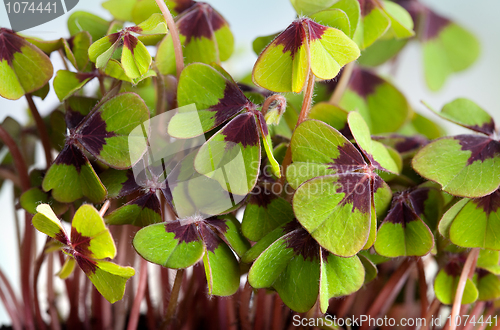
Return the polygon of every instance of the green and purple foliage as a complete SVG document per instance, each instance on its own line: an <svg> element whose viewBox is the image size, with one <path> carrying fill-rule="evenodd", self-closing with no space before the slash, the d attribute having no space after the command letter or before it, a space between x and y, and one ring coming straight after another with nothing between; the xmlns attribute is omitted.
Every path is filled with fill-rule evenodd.
<svg viewBox="0 0 500 330"><path fill-rule="evenodd" d="M441 88L453 73L467 69L478 58L480 47L475 35L416 0L290 0L297 15L287 28L256 39L252 47L258 56L252 71L241 80L232 77L224 62L231 58L236 44L227 20L208 3L185 0L109 0L102 3L114 18L110 21L80 10L68 16L69 35L53 40L39 40L0 26L0 96L13 101L25 96L33 120L23 126L8 116L0 126L0 185L9 180L13 182L16 207L25 210L25 227L19 233L22 302L0 271L0 295L15 329L109 328L111 321L117 328L212 329L290 329L297 315L321 319L326 314L408 317L438 315L444 305L453 305L451 317L461 310L481 318L483 325L494 326L500 293L500 136L492 116L471 100L459 98L430 113L470 130L469 134L447 136L442 128L424 115L415 112L403 92L376 68L396 58L405 46L415 40L422 46L425 82L433 92ZM52 88L61 103L41 116L32 98L45 99ZM43 265L48 268L48 305L41 301L39 275ZM34 228L47 236L42 252L36 250ZM57 266L66 291L55 292L53 275ZM54 73L52 61L57 52L62 58L65 68ZM36 161L36 143L42 143L46 165ZM58 309L67 293L69 315ZM138 280L125 286L134 273L137 267ZM142 315L142 302L146 301L147 313ZM437 264L435 275L427 265ZM397 295L405 285L404 298Z"/></svg>

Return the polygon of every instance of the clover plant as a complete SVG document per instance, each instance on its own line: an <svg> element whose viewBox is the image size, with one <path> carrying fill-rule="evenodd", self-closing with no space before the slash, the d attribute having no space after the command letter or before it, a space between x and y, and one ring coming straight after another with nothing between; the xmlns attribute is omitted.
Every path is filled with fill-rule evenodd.
<svg viewBox="0 0 500 330"><path fill-rule="evenodd" d="M451 306L449 321L441 326L455 330L458 315L474 315L465 329L495 327L500 294L500 144L493 116L473 101L457 96L438 111L424 101L428 111L417 113L404 94L376 67L395 59L406 45L416 40L422 49L425 80L430 90L438 91L454 73L469 68L481 51L477 38L464 27L416 0L290 0L297 14L287 27L256 38L251 46L259 58L246 77L233 77L226 63L234 52L235 40L227 19L208 3L186 0L107 0L101 4L114 17L109 21L88 12L74 11L68 17L68 32L53 40L40 40L0 26L0 96L9 100L26 99L32 120L21 124L8 116L0 125L0 185L12 181L16 208L24 211L24 227L16 223L20 261L20 298L0 269L0 297L15 329L104 328L195 329L201 328L282 329L294 328L297 317L326 322L329 316L367 315L376 319L388 314L398 319L419 316L428 322ZM449 136L433 120L437 116L470 130L468 134ZM52 90L61 103L40 113L37 108ZM34 229L46 235L42 250L36 249ZM54 73L55 57L61 57L64 68ZM43 148L44 164L35 150L39 141ZM338 321L328 328L346 328ZM375 328L365 322L359 329ZM54 285L56 275L64 285Z"/></svg>

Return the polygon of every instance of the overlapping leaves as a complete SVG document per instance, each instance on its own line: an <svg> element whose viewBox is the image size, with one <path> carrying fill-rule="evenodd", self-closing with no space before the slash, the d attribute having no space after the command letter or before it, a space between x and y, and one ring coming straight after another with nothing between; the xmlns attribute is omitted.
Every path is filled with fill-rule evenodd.
<svg viewBox="0 0 500 330"><path fill-rule="evenodd" d="M333 79L344 65L355 60L359 57L359 50L355 43L342 31L338 29L319 24L309 18L302 18L295 21L269 44L260 55L253 69L253 80L257 85L276 92L299 92L303 89L310 71L319 79Z"/></svg>
<svg viewBox="0 0 500 330"><path fill-rule="evenodd" d="M356 291L363 285L365 272L363 265L357 256L346 258L338 257L323 249L309 233L295 220L279 227L263 238L246 253L244 261L248 262L255 260L249 272L248 279L253 288L274 288L279 294L284 303L292 309L298 312L305 312L311 309L319 298L321 311L325 313L328 307L330 298L348 295ZM272 262L273 267L269 267Z"/></svg>
<svg viewBox="0 0 500 330"><path fill-rule="evenodd" d="M391 192L388 186L374 171L378 170L397 173L399 169L382 144L371 139L368 128L359 113L351 112L348 117L349 127L361 152L352 145L340 132L321 122L314 120L305 121L295 131L291 143L293 163L287 170L287 178L291 186L297 190L293 199L293 207L298 220L323 248L334 254L342 256L353 256L364 247L370 247L375 240L376 226L376 206L383 208L390 202Z"/></svg>
<svg viewBox="0 0 500 330"><path fill-rule="evenodd" d="M197 62L210 64L223 62L229 59L233 52L234 46L234 38L228 24L221 14L219 13L208 4L203 2L187 1L172 1L176 6L170 6L182 11L176 18L176 24L179 31L181 44L183 45L183 53L186 64ZM156 64L159 70L163 74L176 74L175 57L172 36L168 35L164 39L159 46L156 60Z"/></svg>
<svg viewBox="0 0 500 330"><path fill-rule="evenodd" d="M179 107L195 103L196 109L187 108L181 111L173 117L168 126L168 133L175 138L189 138L201 135L223 124L226 124L217 132L201 147L194 161L197 172L219 181L224 188L235 195L247 195L256 184L261 157L260 137L262 137L268 158L274 165L275 175L280 176L279 168L272 154L272 144L266 122L261 112L257 108L244 94L228 74L205 64L195 63L185 68L181 75L178 90L178 101ZM205 91L199 94L200 87Z"/></svg>
<svg viewBox="0 0 500 330"><path fill-rule="evenodd" d="M105 259L116 257L116 247L109 231L105 226L102 218L94 207L87 205L81 206L77 211L72 221L71 235L68 236L61 223L48 204L42 204L37 207L37 213L33 219L33 225L40 231L58 241L62 244L62 250L68 257L61 273L67 277L72 271L76 263L89 278L99 292L111 303L121 300L124 294L126 282L136 272L130 267L122 267Z"/></svg>
<svg viewBox="0 0 500 330"><path fill-rule="evenodd" d="M42 187L46 191L52 190L52 196L57 200L63 202L72 202L84 196L94 203L102 202L106 196L106 190L97 176L84 152L84 150L103 163L114 168L121 169L128 168L139 159L131 161L128 146L129 133L138 125L149 118L149 111L141 98L134 93L122 93L97 105L93 110L87 109L87 113L66 109L66 121L69 132L65 146L49 169L43 181Z"/></svg>
<svg viewBox="0 0 500 330"><path fill-rule="evenodd" d="M493 118L481 108L471 101L463 99L458 99L442 107L442 111L438 115L481 134L478 135L465 134L452 137L446 137L433 141L423 148L413 159L413 167L420 175L441 185L443 190L453 195L467 197L480 197L490 194L500 187L500 143L495 137L495 126Z"/></svg>

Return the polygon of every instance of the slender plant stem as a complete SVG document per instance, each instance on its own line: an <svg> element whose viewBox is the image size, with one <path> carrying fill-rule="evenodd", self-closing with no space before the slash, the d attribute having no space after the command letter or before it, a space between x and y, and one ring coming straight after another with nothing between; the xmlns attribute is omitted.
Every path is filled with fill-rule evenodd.
<svg viewBox="0 0 500 330"><path fill-rule="evenodd" d="M492 316L494 314L495 310L495 305L491 303L491 304L486 311L485 315L483 319L486 320ZM488 325L489 325L488 322L484 322L477 330L485 330ZM498 329L500 326L500 325L496 325L494 329Z"/></svg>
<svg viewBox="0 0 500 330"><path fill-rule="evenodd" d="M279 94L273 94L273 95L267 98L264 102L262 106L262 110L261 111L264 116L266 115L271 105L275 102L277 103L277 107L279 107L280 112L283 112L286 108L287 103L286 98Z"/></svg>
<svg viewBox="0 0 500 330"><path fill-rule="evenodd" d="M15 167L17 171L19 176L20 182L23 192L24 192L30 189L30 183L27 166L23 156L21 152L16 143L10 135L4 128L0 126L0 138L8 148L13 158Z"/></svg>
<svg viewBox="0 0 500 330"><path fill-rule="evenodd" d="M311 107L313 95L314 94L315 78L314 74L310 71L308 79L304 99L302 105L301 111L298 118L296 126L297 127L304 121L307 119ZM292 160L291 145L289 145L286 152L285 157L283 161L282 168L282 175L279 181L281 187L283 187L285 182L286 176L286 171L287 167L291 164Z"/></svg>
<svg viewBox="0 0 500 330"><path fill-rule="evenodd" d="M427 284L425 276L425 266L421 257L417 261L417 266L419 285L419 289L421 308L421 316L424 318L428 308L428 304L427 291L428 291Z"/></svg>
<svg viewBox="0 0 500 330"><path fill-rule="evenodd" d="M422 327L421 330L426 330L430 329L430 323L433 316L438 310L441 305L440 301L436 298L435 298L430 305L428 310L425 315L425 322Z"/></svg>
<svg viewBox="0 0 500 330"><path fill-rule="evenodd" d="M21 285L25 311L26 329L34 329L34 323L32 305L32 301L33 303L30 281L31 273L32 251L33 247L34 233L31 221L31 215L27 212L25 212L25 233L22 246L21 271ZM24 158L15 142L8 132L4 128L0 126L0 138L8 148L13 158L14 163L19 176L23 192L24 192L30 189L30 182L27 167Z"/></svg>
<svg viewBox="0 0 500 330"><path fill-rule="evenodd" d="M54 270L54 256L51 252L48 257L47 270L47 281L48 303L48 307L51 318L50 326L52 330L60 330L61 328L58 315L55 304L56 299L55 296L53 281L54 279L53 268Z"/></svg>
<svg viewBox="0 0 500 330"><path fill-rule="evenodd" d="M0 176L2 179L11 181L17 188L21 188L21 183L19 177L13 172L7 169L3 168L0 167Z"/></svg>
<svg viewBox="0 0 500 330"><path fill-rule="evenodd" d="M140 313L140 309L143 298L144 299L148 276L148 272L147 267L148 263L145 259L141 258L140 261L140 270L139 283L137 288L137 292L133 303L128 325L127 329L132 330L137 329Z"/></svg>
<svg viewBox="0 0 500 330"><path fill-rule="evenodd" d="M354 293L344 298L344 299L338 309L337 315L340 319L341 318L345 317L351 308L354 303L356 297L356 293Z"/></svg>
<svg viewBox="0 0 500 330"><path fill-rule="evenodd" d="M266 293L265 289L260 289L257 294L256 305L255 317L254 322L254 329L257 330L264 328L265 324L265 309Z"/></svg>
<svg viewBox="0 0 500 330"><path fill-rule="evenodd" d="M240 299L239 306L239 317L241 325L242 330L250 330L252 329L250 321L250 301L252 297L252 289L247 280L243 289L240 294L239 299Z"/></svg>
<svg viewBox="0 0 500 330"><path fill-rule="evenodd" d="M450 323L450 330L456 330L456 324L455 320L460 311L461 304L464 291L467 280L472 272L473 273L480 249L478 248L473 248L469 253L462 271L457 287L451 314L450 317L451 322Z"/></svg>
<svg viewBox="0 0 500 330"><path fill-rule="evenodd" d="M484 311L486 304L486 302L482 301L478 301L474 306L472 310L469 315L471 316L467 319L467 322L463 324L462 330L472 330L475 328L476 324L468 321L472 319L473 318L474 320L478 319L479 315L482 315Z"/></svg>
<svg viewBox="0 0 500 330"><path fill-rule="evenodd" d="M377 297L368 310L367 315L375 318L385 310L394 300L404 284L409 274L409 272L414 264L413 260L407 258L398 268L393 274L385 285L380 292ZM369 323L364 323L360 330L367 330L371 328Z"/></svg>
<svg viewBox="0 0 500 330"><path fill-rule="evenodd" d="M282 309L283 311L282 301L280 298L279 294L275 294L274 305L273 311L272 328L274 330L278 330L282 329Z"/></svg>
<svg viewBox="0 0 500 330"><path fill-rule="evenodd" d="M146 300L147 310L147 319L148 329L151 330L155 330L157 327L157 315L155 311L155 307L150 294L150 286L149 281L146 281L145 300Z"/></svg>
<svg viewBox="0 0 500 330"><path fill-rule="evenodd" d="M44 150L47 169L52 163L52 157L50 141L47 129L45 123L42 118L30 94L26 94L26 98L31 112L36 124L39 134Z"/></svg>
<svg viewBox="0 0 500 330"><path fill-rule="evenodd" d="M41 314L38 293L38 280L41 267L46 256L45 249L47 245L51 238L48 235L45 243L44 248L38 257L35 262L34 268L33 281L33 293L35 312L35 318L38 329L45 329L45 323L42 318Z"/></svg>
<svg viewBox="0 0 500 330"><path fill-rule="evenodd" d="M184 68L184 62L182 46L180 39L178 30L174 20L167 6L163 0L156 0L156 2L162 12L167 24L170 33L172 37L174 47L174 51L176 63L177 78L179 78L181 73Z"/></svg>
<svg viewBox="0 0 500 330"><path fill-rule="evenodd" d="M106 200L104 204L102 206L99 212L100 216L103 217L104 217L104 216L110 205L110 200Z"/></svg>
<svg viewBox="0 0 500 330"><path fill-rule="evenodd" d="M339 81L329 101L332 104L338 106L339 103L347 87L353 71L354 67L354 62L350 62L345 66L343 70Z"/></svg>
<svg viewBox="0 0 500 330"><path fill-rule="evenodd" d="M238 329L235 311L234 296L229 296L226 298L222 298L220 299L225 299L226 303L227 324L227 328L226 329L232 330L236 330Z"/></svg>
<svg viewBox="0 0 500 330"><path fill-rule="evenodd" d="M21 330L23 329L22 325L21 320L17 312L12 305L12 303L8 301L6 294L4 292L2 287L0 285L0 299L2 302L4 306L6 311L10 318L12 322L12 326L14 330Z"/></svg>
<svg viewBox="0 0 500 330"><path fill-rule="evenodd" d="M179 269L176 274L176 275L172 289L167 310L162 326L162 329L166 329L172 321L175 315L176 308L178 303L178 298L183 280L185 269Z"/></svg>

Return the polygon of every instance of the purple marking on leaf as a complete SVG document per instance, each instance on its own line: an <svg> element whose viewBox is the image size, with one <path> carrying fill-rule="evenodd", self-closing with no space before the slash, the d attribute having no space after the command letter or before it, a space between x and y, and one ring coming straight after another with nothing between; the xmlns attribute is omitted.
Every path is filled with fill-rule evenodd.
<svg viewBox="0 0 500 330"><path fill-rule="evenodd" d="M293 249L294 253L303 257L307 261L317 261L319 258L319 246L315 239L311 236L309 232L302 228L298 228L287 235L284 240L284 244L287 246L285 247Z"/></svg>
<svg viewBox="0 0 500 330"><path fill-rule="evenodd" d="M84 236L73 227L71 229L71 245L74 250L80 254L84 256L91 257L92 253L89 248L90 247L91 237Z"/></svg>
<svg viewBox="0 0 500 330"><path fill-rule="evenodd" d="M489 122L485 122L483 125L479 126L480 125L468 126L472 130L483 133L487 135L491 135L495 133L495 123L493 119L491 117Z"/></svg>
<svg viewBox="0 0 500 330"><path fill-rule="evenodd" d="M120 197L129 195L136 191L140 188L137 184L136 180L135 179L133 171L129 170L126 173L127 179L126 181L122 183L122 187L120 191L118 196Z"/></svg>
<svg viewBox="0 0 500 330"><path fill-rule="evenodd" d="M428 200L429 196L430 188L417 188L409 193L407 199L413 209L417 215L421 215L425 213L425 202Z"/></svg>
<svg viewBox="0 0 500 330"><path fill-rule="evenodd" d="M289 25L282 33L277 36L273 43L277 45L283 45L283 53L290 52L293 61L296 53L299 49L306 41L306 33L303 25L301 20L296 20Z"/></svg>
<svg viewBox="0 0 500 330"><path fill-rule="evenodd" d="M358 0L358 1L360 5L361 13L363 17L368 15L374 8L378 7L374 0Z"/></svg>
<svg viewBox="0 0 500 330"><path fill-rule="evenodd" d="M244 148L258 145L259 141L259 134L257 130L257 124L254 115L251 113L243 113L236 117L223 128L222 133L226 142L230 142L238 144L241 144Z"/></svg>
<svg viewBox="0 0 500 330"><path fill-rule="evenodd" d="M180 244L181 243L185 243L187 244L192 242L199 241L200 239L197 228L195 223L191 223L186 225L182 225L179 220L165 223L165 228L166 232L173 233L175 234L174 238L178 240Z"/></svg>
<svg viewBox="0 0 500 330"><path fill-rule="evenodd" d="M0 28L0 61L6 61L11 67L15 53L20 53L22 52L21 48L27 44L25 40L19 36L12 30L4 28Z"/></svg>
<svg viewBox="0 0 500 330"><path fill-rule="evenodd" d="M345 137L345 138L349 140L353 140L354 138L350 129L349 125L346 123L344 127L338 131Z"/></svg>
<svg viewBox="0 0 500 330"><path fill-rule="evenodd" d="M371 184L371 176L366 173L342 173L337 175L337 181L333 183L336 188L336 192L345 194L341 203L341 205L352 204L352 211L357 210L363 213L369 213L371 209L371 201L372 197Z"/></svg>
<svg viewBox="0 0 500 330"><path fill-rule="evenodd" d="M336 158L332 158L332 166L329 168L333 169L338 167L343 172L356 170L365 167L367 165L362 155L350 142L346 141L343 145L338 146L337 148L339 152L339 156ZM343 167L346 169L348 170L344 170Z"/></svg>
<svg viewBox="0 0 500 330"><path fill-rule="evenodd" d="M222 241L212 229L206 224L202 222L201 222L198 227L199 232L203 240L205 246L207 250L213 253L215 253L215 251L219 246L222 242Z"/></svg>
<svg viewBox="0 0 500 330"><path fill-rule="evenodd" d="M268 190L258 185L254 188L254 189L249 199L249 204L258 205L256 206L261 207L267 209L268 205L269 205L273 202L272 201L278 198L277 196Z"/></svg>
<svg viewBox="0 0 500 330"><path fill-rule="evenodd" d="M496 213L500 207L500 190L497 190L490 195L475 199L471 200L476 206L477 209L481 209L488 216L492 213Z"/></svg>
<svg viewBox="0 0 500 330"><path fill-rule="evenodd" d="M215 228L216 230L222 234L225 234L229 228L226 222L228 221L224 219L220 219L216 217L212 217L210 218L205 220L205 223L211 227Z"/></svg>
<svg viewBox="0 0 500 330"><path fill-rule="evenodd" d="M323 35L328 28L329 27L324 26L309 19L304 19L304 23L308 24L309 40L311 42L320 39L321 39Z"/></svg>
<svg viewBox="0 0 500 330"><path fill-rule="evenodd" d="M361 69L355 69L350 80L349 84L349 88L355 92L362 97L366 98L369 95L375 92L376 87L384 83L384 80L376 75L367 70Z"/></svg>
<svg viewBox="0 0 500 330"><path fill-rule="evenodd" d="M401 224L405 228L408 223L412 221L417 221L419 218L417 214L408 206L404 199L395 198L389 211L384 221L395 224Z"/></svg>
<svg viewBox="0 0 500 330"><path fill-rule="evenodd" d="M79 148L78 148L72 144L66 144L62 151L59 154L54 162L55 165L71 165L76 167L77 172L80 172L82 166L88 165L88 160L86 156L81 152Z"/></svg>
<svg viewBox="0 0 500 330"><path fill-rule="evenodd" d="M55 237L54 238L59 241L63 244L66 245L70 245L69 240L65 233L61 230L55 235Z"/></svg>
<svg viewBox="0 0 500 330"><path fill-rule="evenodd" d="M96 262L83 256L76 252L73 253L75 259L79 266L85 274L89 276L90 275L95 273L98 267Z"/></svg>
<svg viewBox="0 0 500 330"><path fill-rule="evenodd" d="M466 151L471 151L471 154L467 162L467 165L470 165L476 161L480 161L482 162L488 159L494 158L500 155L500 142L483 136L473 135L459 135L454 137L461 145L461 150Z"/></svg>
<svg viewBox="0 0 500 330"><path fill-rule="evenodd" d="M258 122L260 131L264 139L265 138L267 137L269 133L267 124L265 120L264 116L260 111L256 111L257 120Z"/></svg>
<svg viewBox="0 0 500 330"><path fill-rule="evenodd" d="M185 11L194 5L196 2L192 0L174 0L174 1L176 4L173 9L179 14Z"/></svg>
<svg viewBox="0 0 500 330"><path fill-rule="evenodd" d="M490 274L491 274L490 272L484 269L480 268L476 268L475 272L476 272L478 276L477 277L478 280L480 280Z"/></svg>
<svg viewBox="0 0 500 330"><path fill-rule="evenodd" d="M424 14L423 39L426 41L437 37L442 30L453 22L444 17L436 13L429 9L427 9Z"/></svg>
<svg viewBox="0 0 500 330"><path fill-rule="evenodd" d="M122 37L122 33L120 32L116 32L118 33L114 33L107 36L108 39L111 44L114 44Z"/></svg>
<svg viewBox="0 0 500 330"><path fill-rule="evenodd" d="M134 54L134 50L137 45L139 41L136 37L128 33L126 33L123 37L123 45L130 50L132 54Z"/></svg>
<svg viewBox="0 0 500 330"><path fill-rule="evenodd" d="M131 26L133 27L129 27L125 29L126 31L130 32L139 33L143 31L143 29L141 27L137 26Z"/></svg>
<svg viewBox="0 0 500 330"><path fill-rule="evenodd" d="M461 275L462 269L465 263L466 259L466 255L462 254L457 254L459 255L452 255L449 260L448 262L443 269L447 274L451 276L458 277Z"/></svg>
<svg viewBox="0 0 500 330"><path fill-rule="evenodd" d="M160 202L157 198L156 193L152 192L139 197L132 201L131 204L133 204L137 205L142 208L142 209L147 208L157 213L157 214L161 214L161 209Z"/></svg>
<svg viewBox="0 0 500 330"><path fill-rule="evenodd" d="M210 111L215 112L215 120L214 125L218 126L220 125L241 111L246 107L251 107L251 103L246 97L240 89L234 83L230 81L226 81L223 99L219 99L219 102L208 109Z"/></svg>
<svg viewBox="0 0 500 330"><path fill-rule="evenodd" d="M199 2L189 8L189 10L180 15L177 21L177 25L181 34L186 37L186 45L194 38L202 38L213 39L213 33L220 29L227 24L223 17L217 12L207 3Z"/></svg>
<svg viewBox="0 0 500 330"><path fill-rule="evenodd" d="M76 130L75 137L88 151L94 155L99 155L103 148L106 143L106 139L117 136L116 132L108 132L106 122L102 119L100 111L96 111L91 114Z"/></svg>

